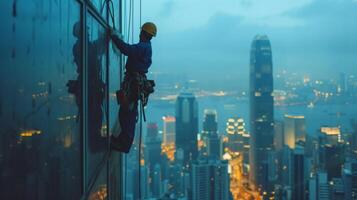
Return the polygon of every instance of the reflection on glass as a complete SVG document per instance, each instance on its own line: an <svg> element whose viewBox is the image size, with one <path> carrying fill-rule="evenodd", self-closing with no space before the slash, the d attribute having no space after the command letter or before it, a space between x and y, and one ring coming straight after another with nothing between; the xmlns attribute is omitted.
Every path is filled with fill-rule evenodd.
<svg viewBox="0 0 357 200"><path fill-rule="evenodd" d="M79 199L81 195L81 176L80 135L80 124L78 106L81 98L68 91L67 82L76 78L76 66L73 61L72 48L76 40L70 28L80 19L80 9L79 4L71 0L63 0L59 3L47 3L41 0L32 0L31 2L19 1L1 1L0 16L3 22L2 35L0 43L6 47L1 53L0 122L0 199L23 199L36 200L59 199ZM8 15L10 7L15 14ZM77 87L79 94L81 88ZM77 54L81 55L80 49Z"/></svg>
<svg viewBox="0 0 357 200"><path fill-rule="evenodd" d="M107 158L106 149L107 151L108 132L106 115L107 111L106 106L106 84L107 80L106 75L107 64L106 59L106 52L107 48L105 30L92 16L88 15L87 24L88 39L87 44L87 76L88 82L87 86L88 90L88 116L87 149L87 156L88 160L87 165L89 179L96 175L97 170L106 170ZM102 173L100 174L106 175L106 173ZM104 182L99 184L104 184Z"/></svg>
<svg viewBox="0 0 357 200"><path fill-rule="evenodd" d="M92 0L92 2L95 7L100 14L101 15L105 18L106 18L107 4L105 3L109 1L106 0Z"/></svg>

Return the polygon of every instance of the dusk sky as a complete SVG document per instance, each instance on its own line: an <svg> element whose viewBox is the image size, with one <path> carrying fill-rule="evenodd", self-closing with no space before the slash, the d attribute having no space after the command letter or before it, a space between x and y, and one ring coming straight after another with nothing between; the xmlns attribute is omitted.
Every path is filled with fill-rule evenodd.
<svg viewBox="0 0 357 200"><path fill-rule="evenodd" d="M153 41L154 54L152 71L168 72L185 74L189 78L195 79L205 85L213 81L231 83L237 82L237 85L248 85L249 54L251 42L256 34L266 34L270 39L272 47L274 72L287 68L289 71L312 75L314 77L322 78L343 72L357 74L357 0L271 0L267 1L257 0L226 0L222 1L210 0L142 0L142 11L143 21L154 21L158 26L158 35ZM138 4L136 8L138 12Z"/></svg>
<svg viewBox="0 0 357 200"><path fill-rule="evenodd" d="M296 72L318 78L336 77L341 72L357 75L357 0L220 0L142 0L142 22L149 21L155 22L158 27L158 35L153 40L153 64L150 70L154 72L165 72L197 80L200 86L222 88L228 86L232 88L247 89L248 83L250 45L255 35L260 34L268 34L272 47L274 73L286 69L291 72ZM6 52L1 52L2 55L11 55L12 40L21 41L21 37L31 39L30 34L5 34L4 39ZM7 3L9 12L0 13L5 19L5 26L11 27L13 22L30 18L24 13L19 13L17 20L11 20L11 4ZM135 32L134 42L138 41L139 21L139 1L135 0L135 18L134 22ZM24 29L34 27L28 19L23 26L16 26L19 33ZM18 6L31 8L34 4L25 4L24 1L19 1ZM129 1L125 1L129 7ZM74 20L78 16L72 16Z"/></svg>

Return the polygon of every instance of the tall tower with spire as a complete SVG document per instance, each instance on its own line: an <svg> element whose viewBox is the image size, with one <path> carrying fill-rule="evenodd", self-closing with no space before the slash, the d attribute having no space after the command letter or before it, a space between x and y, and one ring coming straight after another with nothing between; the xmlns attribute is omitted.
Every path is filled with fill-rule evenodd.
<svg viewBox="0 0 357 200"><path fill-rule="evenodd" d="M272 53L270 42L266 35L257 35L252 42L250 56L250 132L251 136L250 143L250 180L263 192L269 193L273 187L273 185L270 180L268 158L269 153L273 150L274 126L273 74Z"/></svg>

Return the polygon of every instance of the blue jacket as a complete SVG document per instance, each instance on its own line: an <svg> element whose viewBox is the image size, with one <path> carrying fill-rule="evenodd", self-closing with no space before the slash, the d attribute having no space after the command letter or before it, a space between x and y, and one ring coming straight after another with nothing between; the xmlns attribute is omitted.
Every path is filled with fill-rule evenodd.
<svg viewBox="0 0 357 200"><path fill-rule="evenodd" d="M125 55L129 57L128 58L126 64L126 70L130 72L138 72L147 73L150 66L152 62L151 58L152 56L152 50L150 41L146 42L139 42L138 44L130 45L121 40L117 35L112 35L112 39L117 48Z"/></svg>

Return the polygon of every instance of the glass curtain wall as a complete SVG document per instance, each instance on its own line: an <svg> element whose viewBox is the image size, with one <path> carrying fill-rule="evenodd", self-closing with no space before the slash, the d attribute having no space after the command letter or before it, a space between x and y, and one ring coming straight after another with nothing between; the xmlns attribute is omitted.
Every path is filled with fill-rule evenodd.
<svg viewBox="0 0 357 200"><path fill-rule="evenodd" d="M109 154L109 134L116 134L117 108L113 94L120 87L121 67L121 55L113 50L109 41L107 28L115 23L116 28L121 26L121 0L112 0L113 4L104 0L91 1L81 0L37 0L21 1L0 1L0 16L2 20L0 43L0 186L0 199L28 199L32 200L51 199L121 199L121 159L118 153ZM114 21L110 18L108 7L113 14Z"/></svg>

